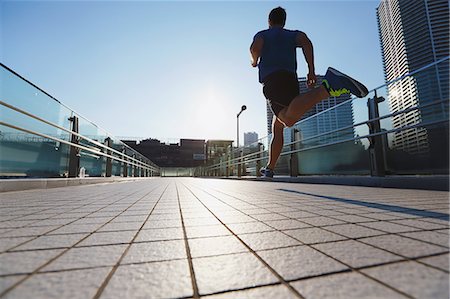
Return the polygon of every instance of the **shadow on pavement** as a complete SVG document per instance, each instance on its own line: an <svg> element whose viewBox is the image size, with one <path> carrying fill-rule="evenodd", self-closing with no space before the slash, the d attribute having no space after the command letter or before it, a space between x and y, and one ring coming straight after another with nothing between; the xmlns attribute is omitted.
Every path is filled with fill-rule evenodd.
<svg viewBox="0 0 450 299"><path fill-rule="evenodd" d="M448 214L430 211L417 209L398 206L385 204L368 202L357 200L348 199L328 196L310 193L293 190L285 189L276 189L280 191L293 193L327 199L339 202L361 206L379 209L394 212L420 216L430 218L440 219L449 221L449 216Z"/></svg>

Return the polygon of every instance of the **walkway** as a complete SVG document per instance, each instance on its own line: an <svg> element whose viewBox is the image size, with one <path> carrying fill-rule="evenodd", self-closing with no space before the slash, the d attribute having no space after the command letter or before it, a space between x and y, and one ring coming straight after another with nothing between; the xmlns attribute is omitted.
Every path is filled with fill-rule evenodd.
<svg viewBox="0 0 450 299"><path fill-rule="evenodd" d="M282 298L449 298L449 192L246 181L180 178L153 178L138 181L16 192L0 193L0 297L11 298Z"/></svg>

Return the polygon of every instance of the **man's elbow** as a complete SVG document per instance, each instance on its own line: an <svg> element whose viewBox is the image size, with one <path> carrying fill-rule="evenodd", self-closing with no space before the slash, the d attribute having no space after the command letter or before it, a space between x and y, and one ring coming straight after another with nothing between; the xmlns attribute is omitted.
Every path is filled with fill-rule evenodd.
<svg viewBox="0 0 450 299"><path fill-rule="evenodd" d="M259 39L254 40L251 45L250 48L251 53L261 53L263 46L263 40L261 38L257 38Z"/></svg>

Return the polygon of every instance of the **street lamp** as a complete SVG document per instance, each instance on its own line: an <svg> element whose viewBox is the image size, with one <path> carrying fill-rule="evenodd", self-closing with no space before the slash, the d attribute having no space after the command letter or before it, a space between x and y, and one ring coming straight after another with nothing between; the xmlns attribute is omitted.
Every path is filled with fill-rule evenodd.
<svg viewBox="0 0 450 299"><path fill-rule="evenodd" d="M242 112L247 109L246 105L242 105L241 110L237 115L237 146L239 149L239 117Z"/></svg>

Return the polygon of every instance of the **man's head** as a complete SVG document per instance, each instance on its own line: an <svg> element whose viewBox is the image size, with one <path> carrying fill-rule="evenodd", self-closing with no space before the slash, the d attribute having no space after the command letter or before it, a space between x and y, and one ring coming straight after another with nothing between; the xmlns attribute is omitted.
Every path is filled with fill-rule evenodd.
<svg viewBox="0 0 450 299"><path fill-rule="evenodd" d="M269 15L269 26L272 27L278 27L276 26L284 27L286 20L286 10L281 7L277 7L272 10Z"/></svg>

